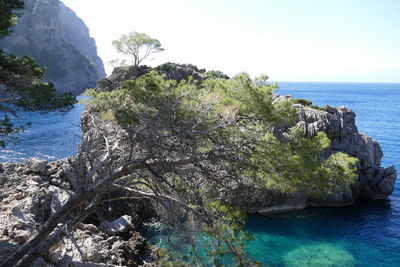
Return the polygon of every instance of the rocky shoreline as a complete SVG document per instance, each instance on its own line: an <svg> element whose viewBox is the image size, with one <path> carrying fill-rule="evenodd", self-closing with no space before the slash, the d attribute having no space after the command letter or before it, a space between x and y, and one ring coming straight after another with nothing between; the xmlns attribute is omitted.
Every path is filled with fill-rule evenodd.
<svg viewBox="0 0 400 267"><path fill-rule="evenodd" d="M36 159L30 159L22 163L0 163L0 185L2 189L0 195L0 263L4 260L9 254L35 234L39 226L43 224L65 204L79 187L80 180L77 165L86 163L80 161L79 154L87 153L95 157L100 156L96 154L96 147L104 147L104 143L118 144L118 131L123 131L111 122L103 122L97 118L98 115L86 109L81 118L83 137L79 149L78 156L53 162ZM237 188L231 204L248 212L254 212L265 214L303 209L310 206L338 206L351 205L359 198L386 199L393 191L397 173L395 167L381 168L382 151L378 143L363 133L359 133L355 123L355 113L346 107L335 108L331 107L318 108L306 103L293 104L297 112L297 127L303 130L305 134L312 136L319 131L325 131L332 143L325 156L338 152L343 152L359 159L357 166L358 178L351 190L345 189L340 193L329 195L324 199L315 199L301 192L295 192L290 194L253 188ZM34 266L84 266L89 262L95 266L136 266L141 265L152 266L152 260L156 257L144 238L138 232L144 220L151 218L153 214L151 204L143 200L134 203L122 199L128 195L115 190L108 193L110 200L120 199L116 201L104 201L96 212L84 219L74 231L66 233L63 241L52 247L48 253L36 261ZM189 65L176 65L157 69L171 78L182 79L191 75L205 80L204 71ZM99 81L97 91L108 91L119 86L123 81L132 77L129 69L116 68L110 77ZM101 128L103 134L111 133L109 140L103 136L97 136L96 131L92 131L94 126ZM291 96L276 96L275 101L287 101ZM285 134L286 128L276 129L276 135ZM150 68L143 67L144 74Z"/></svg>
<svg viewBox="0 0 400 267"><path fill-rule="evenodd" d="M70 179L73 175L67 160L61 160L53 162L33 158L21 163L0 163L0 185L2 189L0 195L1 210L0 217L0 263L13 251L28 240L47 219L57 211L71 198L73 186ZM145 239L137 231L141 223L136 216L132 214L132 210L126 210L126 214L105 215L100 222L89 218L83 222L61 242L55 246L42 258L37 259L32 266L87 266L86 263L94 263L98 266L136 266L140 265L151 266L153 255Z"/></svg>
<svg viewBox="0 0 400 267"><path fill-rule="evenodd" d="M327 207L331 206L336 207L344 206L353 204L358 198L379 199L385 199L392 194L397 176L397 171L393 165L387 168L381 167L381 161L383 154L379 144L372 138L358 131L355 121L356 114L351 110L345 107L328 107L318 109L300 104L293 105L297 112L298 121L296 126L304 131L304 133L310 136L314 136L318 131L324 131L328 136L332 142L330 147L326 152L326 157L337 152L342 152L359 159L357 166L357 171L358 177L356 183L352 186L351 190L344 190L337 194L328 195L325 199L316 199L302 192L298 192L287 194L279 192L273 192L260 189L256 190L252 188L247 189L243 188L238 189L237 200L247 199L245 203L241 201L233 204L250 212L254 212L262 214L300 210L307 207L320 206ZM284 101L290 99L292 96L277 96L276 101ZM285 133L285 129L279 129L277 134Z"/></svg>

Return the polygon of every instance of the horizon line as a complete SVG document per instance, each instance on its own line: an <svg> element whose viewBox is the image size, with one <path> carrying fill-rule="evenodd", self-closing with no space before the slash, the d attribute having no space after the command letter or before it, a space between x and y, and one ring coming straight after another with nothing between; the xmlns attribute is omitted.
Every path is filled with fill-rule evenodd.
<svg viewBox="0 0 400 267"><path fill-rule="evenodd" d="M349 81L280 81L274 80L276 81L271 80L270 82L283 83L334 83L353 84L396 84L400 85L400 81L396 82L373 82L369 81L365 82Z"/></svg>

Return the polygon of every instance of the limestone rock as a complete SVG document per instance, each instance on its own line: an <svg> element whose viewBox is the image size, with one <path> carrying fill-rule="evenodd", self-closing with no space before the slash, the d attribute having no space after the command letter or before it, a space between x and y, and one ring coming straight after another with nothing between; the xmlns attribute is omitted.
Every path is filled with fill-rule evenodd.
<svg viewBox="0 0 400 267"><path fill-rule="evenodd" d="M300 104L294 104L293 107L297 112L297 122L296 127L302 129L306 135L312 136L316 135L318 131L324 131L331 140L331 145L327 150L324 156L327 157L338 152L342 152L359 159L357 166L358 172L358 178L355 184L350 188L345 188L340 192L327 196L323 199L319 199L313 198L300 192L290 194L282 193L271 190L266 190L250 188L238 188L235 193L231 204L251 212L257 212L262 214L295 210L299 210L309 206L341 206L353 204L358 198L385 199L392 194L397 176L397 172L394 166L386 168L381 167L381 161L383 154L379 144L370 137L358 131L355 121L356 115L353 111L345 107L340 107L336 108L328 106L324 108L314 108ZM274 129L274 133L279 137L284 135L288 129L284 128L280 129ZM286 101L292 98L292 96L280 96L276 95L274 101Z"/></svg>
<svg viewBox="0 0 400 267"><path fill-rule="evenodd" d="M145 66L140 66L138 70L135 71L135 69L132 65L128 67L116 67L110 76L105 78L98 81L95 89L98 91L111 91L123 85L126 80L130 80L138 77L152 70L152 68ZM165 63L153 69L162 75L165 75L166 79L170 79L179 80L186 79L190 76L197 80L202 80L206 79L205 73L205 69L199 69L195 66L190 64Z"/></svg>
<svg viewBox="0 0 400 267"><path fill-rule="evenodd" d="M106 220L102 222L99 226L99 229L105 233L111 236L113 235L122 234L126 233L133 229L133 221L132 217L128 215L125 215L111 222L106 221Z"/></svg>
<svg viewBox="0 0 400 267"><path fill-rule="evenodd" d="M27 241L47 219L63 206L70 199L72 191L66 188L74 188L70 181L75 181L76 175L66 159L52 162L35 159L30 159L22 163L0 163L0 177L2 182L0 194L0 262L7 258L15 249ZM43 257L36 260L31 266L137 266L144 263L142 257L148 250L145 239L138 233L134 232L133 219L128 215L123 215L118 218L109 217L105 216L102 225L98 227L92 224L81 224Z"/></svg>
<svg viewBox="0 0 400 267"><path fill-rule="evenodd" d="M40 173L44 174L45 173L47 172L47 163L49 163L45 160L42 160L38 158L29 158L25 163L25 164L27 167L27 172Z"/></svg>
<svg viewBox="0 0 400 267"><path fill-rule="evenodd" d="M316 109L300 105L295 107L297 111L298 117L297 127L303 129L304 133L311 136L315 135L319 131L324 131L332 141L331 147L328 150L327 155L338 152L339 151L359 159L358 171L359 173L359 178L353 189L353 201L360 197L365 197L375 199L385 199L393 192L394 186L394 182L397 176L396 170L393 166L388 168L381 168L381 161L383 154L379 144L370 137L362 133L358 132L355 122L356 114L351 110L345 107L340 107L336 108L330 107L326 110Z"/></svg>
<svg viewBox="0 0 400 267"><path fill-rule="evenodd" d="M13 28L13 33L0 41L0 47L7 52L20 56L27 55L33 58L41 67L48 67L45 76L45 80L53 83L58 93L71 92L77 95L82 93L85 89L95 87L97 80L105 77L105 73L103 64L97 53L97 49L94 39L89 36L89 31L85 24L72 10L67 7L59 0L25 0L25 8L22 15L18 20L17 26Z"/></svg>

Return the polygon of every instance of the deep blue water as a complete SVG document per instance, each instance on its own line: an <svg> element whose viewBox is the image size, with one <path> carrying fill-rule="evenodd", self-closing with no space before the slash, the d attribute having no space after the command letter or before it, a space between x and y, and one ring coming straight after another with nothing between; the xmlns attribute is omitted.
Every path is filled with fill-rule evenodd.
<svg viewBox="0 0 400 267"><path fill-rule="evenodd" d="M248 243L248 249L253 258L270 266L400 266L400 195L397 187L391 197L385 201L359 201L356 205L340 208L316 208L289 214L268 216L250 215L246 228L256 235L256 240ZM280 83L279 94L291 94L296 97L310 99L316 105L346 106L354 110L357 115L356 119L359 131L366 133L379 142L385 154L382 163L383 167L393 165L400 168L400 84L321 83ZM67 114L53 113L40 114L34 113L21 113L20 122L31 121L33 126L19 136L18 144L10 144L0 152L0 161L11 160L21 160L30 156L44 157L50 160L73 155L80 140L79 118L83 106L79 106Z"/></svg>
<svg viewBox="0 0 400 267"><path fill-rule="evenodd" d="M44 113L34 112L25 112L18 109L18 117L16 118L9 115L15 125L26 125L29 121L32 125L26 128L22 133L13 135L14 138L6 138L6 148L0 148L0 162L9 161L22 161L30 157L37 157L49 160L54 160L74 155L81 138L80 116L84 109L82 104L76 104L74 109L68 112L48 112ZM77 98L82 100L82 97Z"/></svg>

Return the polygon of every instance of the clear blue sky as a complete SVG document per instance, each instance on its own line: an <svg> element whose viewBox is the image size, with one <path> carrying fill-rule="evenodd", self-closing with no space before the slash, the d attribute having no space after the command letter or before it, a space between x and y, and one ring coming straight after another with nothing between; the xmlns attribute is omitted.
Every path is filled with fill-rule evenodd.
<svg viewBox="0 0 400 267"><path fill-rule="evenodd" d="M252 75L267 74L272 80L283 81L326 81L359 82L400 82L400 0L246 0L112 0L61 0L70 7L85 21L97 43L100 55L105 63L118 56L111 45L112 40L118 39L120 35L131 31L144 32L161 41L166 52L155 55L154 60L144 63L154 65L168 61L182 63L191 63L204 68L221 70L230 75L245 71ZM111 71L111 67L107 67L107 72Z"/></svg>

